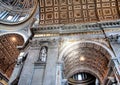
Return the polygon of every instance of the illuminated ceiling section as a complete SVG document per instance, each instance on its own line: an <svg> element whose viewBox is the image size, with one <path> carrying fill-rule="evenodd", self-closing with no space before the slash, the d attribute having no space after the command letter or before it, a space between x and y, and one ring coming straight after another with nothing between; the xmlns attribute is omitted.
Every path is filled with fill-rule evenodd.
<svg viewBox="0 0 120 85"><path fill-rule="evenodd" d="M41 10L40 12L41 16L40 25L44 25L59 24L65 24L72 23L72 24L76 23L80 23L95 22L103 21L114 20L119 19L119 2L116 2L116 0L40 0L40 6Z"/></svg>
<svg viewBox="0 0 120 85"><path fill-rule="evenodd" d="M12 72L17 58L19 54L19 50L15 47L23 45L24 41L23 37L17 34L5 34L7 35L0 36L0 71L5 74L6 74L9 78Z"/></svg>
<svg viewBox="0 0 120 85"><path fill-rule="evenodd" d="M67 50L66 54L64 54L63 59L65 65L64 66L64 71L66 78L68 78L75 74L79 72L86 72L90 73L89 72L98 77L101 81L102 82L103 82L107 75L108 71L108 64L110 57L109 53L103 48L102 47L92 43L82 43L78 45L76 45L73 47L70 48L72 49Z"/></svg>
<svg viewBox="0 0 120 85"><path fill-rule="evenodd" d="M15 24L16 22L16 24L20 23L20 22L25 20L29 18L33 13L34 12L37 5L37 0L1 0L0 3L0 23L7 24Z"/></svg>

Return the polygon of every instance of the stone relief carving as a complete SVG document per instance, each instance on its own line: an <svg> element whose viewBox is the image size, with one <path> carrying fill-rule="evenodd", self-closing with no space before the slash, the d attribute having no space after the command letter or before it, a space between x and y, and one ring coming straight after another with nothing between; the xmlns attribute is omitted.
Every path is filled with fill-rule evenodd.
<svg viewBox="0 0 120 85"><path fill-rule="evenodd" d="M108 37L108 38L111 42L115 42L119 44L120 42L120 35L118 34L113 34Z"/></svg>

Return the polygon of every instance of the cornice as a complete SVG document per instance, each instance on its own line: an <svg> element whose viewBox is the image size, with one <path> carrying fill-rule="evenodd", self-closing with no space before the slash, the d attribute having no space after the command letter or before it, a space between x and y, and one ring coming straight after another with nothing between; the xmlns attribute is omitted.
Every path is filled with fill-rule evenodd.
<svg viewBox="0 0 120 85"><path fill-rule="evenodd" d="M64 25L66 24L54 25L41 26L31 27L34 33L38 34L41 33L47 33L45 34L50 33L52 34L53 33L65 34L66 33L74 33L85 32L89 32L87 33L92 32L102 31L101 30L102 27L103 29L108 31L109 29L109 31L112 30L120 30L120 22L118 21L113 21L109 22L100 22L92 23L78 24L68 24Z"/></svg>

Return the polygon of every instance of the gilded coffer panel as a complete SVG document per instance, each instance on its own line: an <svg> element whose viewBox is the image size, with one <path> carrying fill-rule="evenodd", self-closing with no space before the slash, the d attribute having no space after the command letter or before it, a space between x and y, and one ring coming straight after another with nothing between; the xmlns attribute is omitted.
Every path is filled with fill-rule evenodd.
<svg viewBox="0 0 120 85"><path fill-rule="evenodd" d="M115 0L40 0L40 15L41 13L40 25L50 25L59 24L78 23L79 23L96 22L101 21L117 19L119 18L118 15L117 5Z"/></svg>
<svg viewBox="0 0 120 85"><path fill-rule="evenodd" d="M104 21L110 20L114 20L119 18L118 14L119 16L118 10L118 6L116 1L118 0L97 0L97 11L100 22L101 21L105 20Z"/></svg>

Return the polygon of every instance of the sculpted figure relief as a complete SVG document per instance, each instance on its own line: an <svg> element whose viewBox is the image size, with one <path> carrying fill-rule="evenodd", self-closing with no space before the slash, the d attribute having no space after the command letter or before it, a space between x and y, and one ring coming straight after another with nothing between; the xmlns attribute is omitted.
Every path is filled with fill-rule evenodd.
<svg viewBox="0 0 120 85"><path fill-rule="evenodd" d="M40 55L39 60L43 62L46 62L47 54L47 47L43 46L40 51Z"/></svg>

